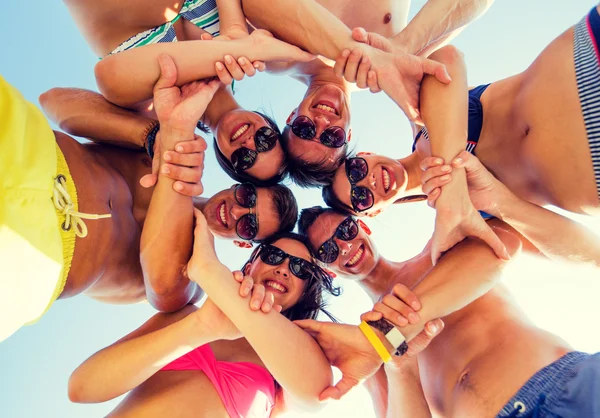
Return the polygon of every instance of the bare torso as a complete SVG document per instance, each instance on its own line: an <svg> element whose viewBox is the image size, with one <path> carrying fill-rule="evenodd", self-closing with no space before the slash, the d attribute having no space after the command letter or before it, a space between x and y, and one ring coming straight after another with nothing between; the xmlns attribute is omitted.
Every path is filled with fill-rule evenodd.
<svg viewBox="0 0 600 418"><path fill-rule="evenodd" d="M527 320L524 313L516 307L508 291L502 285L496 288L461 310L445 318L445 329L418 358L423 389L432 411L444 417L493 417L533 374L572 350L566 342L536 327Z"/></svg>
<svg viewBox="0 0 600 418"><path fill-rule="evenodd" d="M152 191L151 189L143 189L139 184L139 178L150 171L150 159L143 153L103 145L91 144L83 145L66 135L56 131L57 141L66 159L77 190L79 212L99 214L111 213L111 218L85 221L89 234L84 238L77 238L71 267L65 288L60 298L73 296L82 293L102 301L112 303L134 303L145 299L145 290L139 258L140 235Z"/></svg>
<svg viewBox="0 0 600 418"><path fill-rule="evenodd" d="M186 371L160 371L130 392L108 417L113 418L161 418L166 416L181 418L228 418L229 416L216 390L204 372L199 370L188 370ZM213 351L218 361L239 362L249 362L264 367L260 359L245 339L230 341L217 341L210 344Z"/></svg>
<svg viewBox="0 0 600 418"><path fill-rule="evenodd" d="M476 150L478 157L498 178L520 197L538 204L552 204L574 212L600 214L600 208L590 153L576 82L573 55L573 29L571 28L557 38L546 48L526 71L518 75L492 84L483 95L484 123L480 140Z"/></svg>

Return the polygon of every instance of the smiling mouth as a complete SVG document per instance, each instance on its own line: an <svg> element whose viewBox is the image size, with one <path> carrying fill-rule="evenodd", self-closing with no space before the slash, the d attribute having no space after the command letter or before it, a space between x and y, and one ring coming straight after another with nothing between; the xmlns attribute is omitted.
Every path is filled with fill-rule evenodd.
<svg viewBox="0 0 600 418"><path fill-rule="evenodd" d="M365 250L364 245L361 244L361 245L358 249L354 255L345 265L345 266L350 268L354 267L360 263L363 259L365 254Z"/></svg>
<svg viewBox="0 0 600 418"><path fill-rule="evenodd" d="M246 132L247 132L250 127L250 124L245 123L238 127L232 134L230 139L230 143L235 141L239 138Z"/></svg>
<svg viewBox="0 0 600 418"><path fill-rule="evenodd" d="M269 290L273 290L279 293L283 294L288 292L288 289L282 284L278 282L271 280L266 280L264 283L265 288Z"/></svg>
<svg viewBox="0 0 600 418"><path fill-rule="evenodd" d="M224 200L217 208L216 211L216 218L219 223L225 228L227 228L227 227L226 204Z"/></svg>
<svg viewBox="0 0 600 418"><path fill-rule="evenodd" d="M390 190L391 184L391 179L390 174L386 168L382 167L382 182L384 190L386 193Z"/></svg>
<svg viewBox="0 0 600 418"><path fill-rule="evenodd" d="M320 101L315 105L314 104L313 109L317 109L327 113L329 113L336 116L339 116L339 112L331 102L325 101Z"/></svg>

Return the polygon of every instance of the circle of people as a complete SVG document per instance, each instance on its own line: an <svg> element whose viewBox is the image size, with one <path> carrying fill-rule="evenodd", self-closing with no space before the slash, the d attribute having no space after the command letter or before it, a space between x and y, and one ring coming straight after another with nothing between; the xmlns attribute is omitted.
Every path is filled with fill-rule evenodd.
<svg viewBox="0 0 600 418"><path fill-rule="evenodd" d="M129 392L109 417L274 417L287 410L317 411L326 399L339 399L355 386L366 381L377 416L487 416L600 417L600 355L576 351L562 340L525 321L508 293L497 286L503 267L522 252L532 252L553 260L574 259L600 266L600 244L596 235L544 205L595 216L600 215L600 17L597 7L555 38L525 71L490 84L468 88L464 55L448 42L489 8L491 0L429 0L408 24L403 20L409 4L354 2L352 8L311 0L185 0L182 4L67 0L63 1L93 51L101 58L94 70L100 93L76 88L53 88L39 97L43 113L0 76L1 261L9 273L2 280L0 341L37 320L58 300L83 294L107 303L136 303L145 299L159 312L136 330L88 358L70 377L68 392L72 402L104 402ZM387 94L412 123L413 153L400 158L350 151L350 94L358 88ZM423 200L436 210L434 235L419 256L401 263L381 256L362 217L375 217L391 205ZM269 115L242 108L232 95L234 82L264 71L292 76L306 85L306 93L281 128ZM359 325L340 324L327 310L323 295L340 296L334 277L355 279L373 301L373 309L361 316ZM197 130L212 134L217 163L237 183L209 197L202 194L206 139ZM253 251L241 270L232 272L216 257L214 235ZM287 178L300 187L320 187L327 207L299 208L291 190L280 183ZM342 378L334 383L331 365L341 370ZM332 321L317 321L320 312ZM91 139L84 144L72 136Z"/></svg>

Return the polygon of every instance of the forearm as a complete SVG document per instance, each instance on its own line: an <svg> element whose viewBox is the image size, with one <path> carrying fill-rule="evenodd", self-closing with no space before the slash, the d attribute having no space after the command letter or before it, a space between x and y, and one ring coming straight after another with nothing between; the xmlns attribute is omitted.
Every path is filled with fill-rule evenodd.
<svg viewBox="0 0 600 418"><path fill-rule="evenodd" d="M432 76L424 76L420 96L420 109L422 113L422 118L427 128L432 155L443 159L447 164L466 148L468 129L468 96L467 73L463 55L460 51L449 45L435 53L430 58L445 64L452 79L451 83L445 85ZM447 204L452 204L457 192L463 191L466 198L467 194L465 169L454 169L451 182L445 186L439 200L439 207L443 207Z"/></svg>
<svg viewBox="0 0 600 418"><path fill-rule="evenodd" d="M158 62L159 55L167 54L173 58L177 68L177 86L216 75L215 62L223 60L223 56L229 54L237 58L245 55L250 61L263 60L267 53L259 45L255 45L249 37L240 40L224 41L216 40L206 41L190 41L170 43L158 43L128 50L105 58L96 65L95 70L96 80L101 93L111 102L126 107L151 98L154 86L160 75L160 68Z"/></svg>
<svg viewBox="0 0 600 418"><path fill-rule="evenodd" d="M313 0L279 0L275 2L268 0L242 0L244 14L255 27L268 30L278 38L312 53L334 60L339 57L343 49L350 49L360 45L352 40L350 29L328 10Z"/></svg>
<svg viewBox="0 0 600 418"><path fill-rule="evenodd" d="M418 55L426 49L433 50L430 46L434 44L443 45L440 41L451 36L456 31L460 30L487 11L494 0L429 0L417 14L402 31L393 37L392 42L410 53Z"/></svg>
<svg viewBox="0 0 600 418"><path fill-rule="evenodd" d="M89 403L103 402L121 395L138 386L166 365L197 347L212 341L211 337L198 332L194 322L194 318L189 315L183 319L159 330L131 339L116 343L100 351L89 358L72 373L69 382L69 396L73 402Z"/></svg>
<svg viewBox="0 0 600 418"><path fill-rule="evenodd" d="M230 279L231 274L227 268L220 263L190 273L212 300L233 323L249 342L260 357L269 371L286 392L302 406L313 408L319 406L318 395L332 383L332 373L329 363L319 346L312 337L274 310L267 314L260 311L251 311L246 300L238 296L239 284Z"/></svg>
<svg viewBox="0 0 600 418"><path fill-rule="evenodd" d="M189 303L194 297L198 290L197 285L185 277L184 269L192 253L194 219L192 197L186 196L176 192L173 188L173 180L159 172L157 184L154 189L142 231L140 256L146 287L148 300L157 309L163 311L174 311ZM161 133L161 151L174 150L174 139L166 127L165 131ZM160 158L162 167L162 155L154 158Z"/></svg>
<svg viewBox="0 0 600 418"><path fill-rule="evenodd" d="M388 395L387 418L407 417L416 418L431 418L431 413L422 388L416 358L408 360L409 364L403 364L400 366L393 364L394 361L407 362L406 359L395 359L391 362L385 365L385 372L387 376Z"/></svg>
<svg viewBox="0 0 600 418"><path fill-rule="evenodd" d="M600 267L600 237L585 227L574 221L554 212L519 198L507 190L503 198L498 199L498 204L492 214L513 227L533 244L546 256L552 259L591 263L596 266Z"/></svg>
<svg viewBox="0 0 600 418"><path fill-rule="evenodd" d="M218 0L216 1L219 14L220 34L225 34L232 29L238 28L248 31L246 20L242 10L241 1L239 0Z"/></svg>
<svg viewBox="0 0 600 418"><path fill-rule="evenodd" d="M96 142L106 143L137 148L144 148L146 136L155 124L156 120L142 116L132 111L117 106L107 101L103 96L98 93L87 90L75 88L54 88L40 95L39 101L47 117L64 131L72 135L87 138Z"/></svg>

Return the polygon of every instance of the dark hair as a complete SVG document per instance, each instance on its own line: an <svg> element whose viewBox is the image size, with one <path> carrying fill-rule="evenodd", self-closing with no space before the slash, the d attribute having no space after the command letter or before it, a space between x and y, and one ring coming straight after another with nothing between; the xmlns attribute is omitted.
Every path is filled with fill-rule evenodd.
<svg viewBox="0 0 600 418"><path fill-rule="evenodd" d="M266 188L271 195L273 203L274 209L280 222L280 225L276 233L288 233L293 230L298 218L298 207L296 199L292 191L288 187L278 184L273 186ZM257 242L262 242L266 240L254 240Z"/></svg>
<svg viewBox="0 0 600 418"><path fill-rule="evenodd" d="M317 267L317 276L309 280L306 288L303 294L296 304L290 308L281 313L290 320L311 319L316 319L321 311L333 321L337 322L334 316L329 313L325 308L326 304L323 298L323 291L335 296L339 296L341 292L340 288L333 285L333 280L331 276L314 262L314 254L306 237L295 233L289 233L284 233L276 234L264 240L263 244L255 248L247 262L243 265L242 272L249 265L256 261L264 245L273 243L281 239L291 239L299 242L307 248L311 256L313 264Z"/></svg>
<svg viewBox="0 0 600 418"><path fill-rule="evenodd" d="M249 182L261 187L268 187L280 183L285 178L287 169L286 159L284 160L278 173L266 180L262 180L250 175L245 171L236 171L231 163L220 150L215 136L213 139L213 145L218 164L231 178L240 183ZM273 119L260 112L255 111L253 112L264 118L267 123L278 135L280 144L284 144L282 142L281 132Z"/></svg>
<svg viewBox="0 0 600 418"><path fill-rule="evenodd" d="M325 203L331 208L344 213L348 213L360 216L360 212L357 212L350 206L341 201L335 193L333 189L333 185L331 184L326 186L322 190L322 197Z"/></svg>
<svg viewBox="0 0 600 418"><path fill-rule="evenodd" d="M338 211L334 209L330 208L326 208L319 206L314 206L309 208L304 208L301 212L299 220L298 225L299 234L305 237L310 246L309 245L310 250L314 252L315 250L310 243L308 239L308 230L317 219L320 216L325 213L339 214L345 216L349 215L347 213Z"/></svg>
<svg viewBox="0 0 600 418"><path fill-rule="evenodd" d="M310 162L302 160L301 155L292 155L289 151L288 143L289 139L290 127L286 126L281 137L281 145L287 157L287 172L291 179L299 186L304 188L315 187L321 187L331 183L337 169L345 159L345 152L335 160L331 162L328 158L324 158L320 161ZM347 150L347 143L343 148Z"/></svg>

